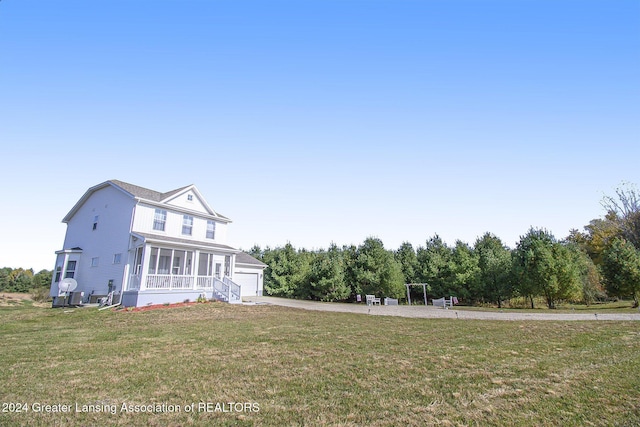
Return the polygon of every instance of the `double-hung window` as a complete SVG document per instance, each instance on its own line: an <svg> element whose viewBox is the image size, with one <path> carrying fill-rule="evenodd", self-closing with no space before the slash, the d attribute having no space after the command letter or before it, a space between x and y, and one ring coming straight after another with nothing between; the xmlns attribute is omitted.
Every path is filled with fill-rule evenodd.
<svg viewBox="0 0 640 427"><path fill-rule="evenodd" d="M215 239L215 233L216 225L215 221L211 220L208 220L207 223L206 238L211 239Z"/></svg>
<svg viewBox="0 0 640 427"><path fill-rule="evenodd" d="M161 231L165 231L165 226L166 222L167 212L166 210L159 209L155 209L153 228L155 230Z"/></svg>
<svg viewBox="0 0 640 427"><path fill-rule="evenodd" d="M183 217L182 234L185 235L192 235L193 221L193 217L188 215L184 215Z"/></svg>

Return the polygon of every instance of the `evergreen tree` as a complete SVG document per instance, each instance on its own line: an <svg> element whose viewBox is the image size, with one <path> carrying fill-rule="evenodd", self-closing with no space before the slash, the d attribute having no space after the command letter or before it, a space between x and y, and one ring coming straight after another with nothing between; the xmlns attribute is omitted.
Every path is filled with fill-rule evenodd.
<svg viewBox="0 0 640 427"><path fill-rule="evenodd" d="M264 261L269 267L265 270L264 287L268 294L274 296L290 297L299 296L301 286L306 279L309 271L309 260L307 256L303 255L296 251L289 242L282 248L265 251L264 257Z"/></svg>
<svg viewBox="0 0 640 427"><path fill-rule="evenodd" d="M396 261L392 253L385 250L381 240L376 238L367 238L363 244L358 247L354 267L354 279L362 293L394 298L401 298L404 294L404 278L400 266Z"/></svg>
<svg viewBox="0 0 640 427"><path fill-rule="evenodd" d="M425 247L419 247L417 251L418 270L417 274L417 278L420 283L426 283L430 285L432 295L439 297L443 296L450 289L451 275L451 263L452 253L450 249L437 234L428 240Z"/></svg>
<svg viewBox="0 0 640 427"><path fill-rule="evenodd" d="M340 301L348 299L352 291L345 280L345 266L343 257L341 252L333 243L327 251L321 251L315 254L311 263L309 277L309 295L313 299L324 301Z"/></svg>
<svg viewBox="0 0 640 427"><path fill-rule="evenodd" d="M416 279L416 274L418 267L418 263L416 254L411 243L404 242L400 247L394 254L396 261L400 264L404 279L404 283L414 283Z"/></svg>
<svg viewBox="0 0 640 427"><path fill-rule="evenodd" d="M511 254L508 248L502 242L499 238L489 233L485 233L482 237L477 240L474 247L474 250L478 258L479 276L477 285L477 291L474 295L481 299L497 303L500 309L502 306L502 301L508 299L512 296L513 290L511 270Z"/></svg>
<svg viewBox="0 0 640 427"><path fill-rule="evenodd" d="M462 299L470 299L478 281L479 273L478 258L468 244L458 240L452 251L449 269L451 273L451 278L448 289L444 292L446 296L456 296Z"/></svg>

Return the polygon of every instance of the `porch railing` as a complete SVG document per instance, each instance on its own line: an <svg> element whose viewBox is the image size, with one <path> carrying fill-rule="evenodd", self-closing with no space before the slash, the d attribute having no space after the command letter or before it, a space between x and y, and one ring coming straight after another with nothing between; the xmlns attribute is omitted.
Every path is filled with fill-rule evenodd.
<svg viewBox="0 0 640 427"><path fill-rule="evenodd" d="M213 288L214 277L208 276L197 276L196 281L197 289L210 290L214 289Z"/></svg>
<svg viewBox="0 0 640 427"><path fill-rule="evenodd" d="M237 303L241 302L241 298L240 287L232 281L227 277L225 277L221 280L217 278L213 278L213 297L231 303Z"/></svg>
<svg viewBox="0 0 640 427"><path fill-rule="evenodd" d="M163 274L154 274L152 275L147 275L144 285L144 289L155 290L186 290L190 289L211 291L213 296L228 302L241 302L241 287L234 282L229 277L224 277L222 280L215 277L207 276L194 276ZM128 290L142 290L141 278L134 274L129 277Z"/></svg>
<svg viewBox="0 0 640 427"><path fill-rule="evenodd" d="M146 289L193 289L194 281L194 276L178 275L173 275L157 274L147 276L145 285Z"/></svg>
<svg viewBox="0 0 640 427"><path fill-rule="evenodd" d="M224 283L229 286L230 290L230 298L229 302L236 301L241 301L241 287L234 282L228 277L224 276L223 281Z"/></svg>

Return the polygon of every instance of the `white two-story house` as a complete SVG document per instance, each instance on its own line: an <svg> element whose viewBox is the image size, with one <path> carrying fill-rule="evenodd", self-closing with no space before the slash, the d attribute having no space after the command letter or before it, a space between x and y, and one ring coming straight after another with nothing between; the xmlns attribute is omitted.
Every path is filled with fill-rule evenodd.
<svg viewBox="0 0 640 427"><path fill-rule="evenodd" d="M126 306L138 306L193 301L201 297L239 303L243 297L262 295L264 263L226 244L229 219L212 209L194 185L163 193L116 180L110 180L89 188L62 221L67 225L63 249L57 252L51 288L55 306L63 296L74 302L94 302L100 297L112 296L114 304L119 302ZM58 284L66 278L73 278L78 284L72 295L63 295Z"/></svg>

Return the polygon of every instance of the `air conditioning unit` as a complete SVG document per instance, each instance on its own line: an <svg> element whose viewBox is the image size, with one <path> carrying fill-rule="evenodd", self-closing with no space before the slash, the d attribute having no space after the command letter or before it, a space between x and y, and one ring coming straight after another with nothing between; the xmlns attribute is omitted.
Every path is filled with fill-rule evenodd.
<svg viewBox="0 0 640 427"><path fill-rule="evenodd" d="M83 300L84 294L84 292L71 292L68 301L68 305L74 306L77 305L81 305Z"/></svg>

